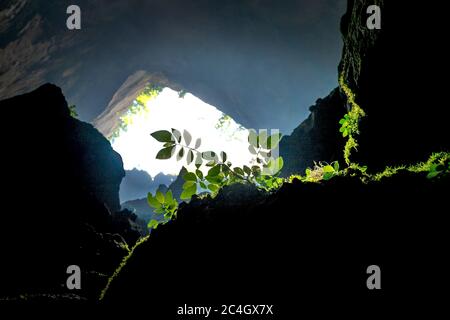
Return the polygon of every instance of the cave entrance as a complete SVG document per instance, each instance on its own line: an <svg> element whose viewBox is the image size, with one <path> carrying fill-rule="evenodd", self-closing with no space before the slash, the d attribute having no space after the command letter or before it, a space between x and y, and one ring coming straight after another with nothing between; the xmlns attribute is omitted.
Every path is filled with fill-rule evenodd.
<svg viewBox="0 0 450 320"><path fill-rule="evenodd" d="M148 192L158 187L160 181L165 181L166 184L174 180L184 165L186 168L194 167L194 162L188 166L185 159L177 161L175 156L167 160L155 159L158 152L164 146L149 134L159 130L170 130L174 128L180 131L187 130L192 136L193 140L201 138L201 151L225 151L235 166L249 165L252 159L252 155L248 150L248 130L215 107L204 102L190 93L183 91L176 91L170 88L149 85L133 102L126 112L119 119L119 124L113 133L110 139L112 146L122 157L127 174L121 187L121 201L125 201L135 197L142 197ZM126 185L131 175L138 176L138 172L149 175L146 180L159 178L158 182L149 189L149 185L135 195L124 195L124 189L131 187Z"/></svg>

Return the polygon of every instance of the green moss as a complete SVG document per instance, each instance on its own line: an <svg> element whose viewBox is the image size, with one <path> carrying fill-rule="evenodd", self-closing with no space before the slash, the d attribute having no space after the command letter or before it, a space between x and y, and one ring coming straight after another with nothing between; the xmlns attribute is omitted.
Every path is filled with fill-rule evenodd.
<svg viewBox="0 0 450 320"><path fill-rule="evenodd" d="M372 178L372 180L377 181L381 181L382 179L391 177L395 175L399 172L406 169L406 167L404 166L400 166L396 167L386 167L384 171L378 173L373 175Z"/></svg>
<svg viewBox="0 0 450 320"><path fill-rule="evenodd" d="M135 249L140 245L146 241L148 240L149 236L146 236L137 241L136 243L129 252L127 256L123 258L122 262L120 264L109 278L107 283L104 289L101 291L99 299L100 301L103 300L111 284L114 280L120 273L121 271L126 265L129 259L133 254Z"/></svg>
<svg viewBox="0 0 450 320"><path fill-rule="evenodd" d="M422 162L408 167L408 171L417 173L424 172L428 172L433 169L431 168L435 165L442 165L445 166L446 164L448 169L448 163L450 160L450 153L448 152L439 152L437 153L433 153L426 162Z"/></svg>
<svg viewBox="0 0 450 320"><path fill-rule="evenodd" d="M356 137L359 133L359 123L361 119L366 116L365 112L359 105L356 101L356 95L345 82L343 73L339 78L339 84L342 91L346 96L348 104L350 105L350 110L344 118L340 122L342 126L340 131L343 132L344 137L348 137L344 149L344 159L347 165L351 165L351 154L353 150L357 150L358 144Z"/></svg>

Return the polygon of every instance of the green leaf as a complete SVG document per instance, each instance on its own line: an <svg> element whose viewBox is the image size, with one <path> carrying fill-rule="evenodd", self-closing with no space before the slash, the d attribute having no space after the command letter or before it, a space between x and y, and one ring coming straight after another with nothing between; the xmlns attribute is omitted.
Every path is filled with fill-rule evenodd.
<svg viewBox="0 0 450 320"><path fill-rule="evenodd" d="M174 145L174 142L166 142L168 143L164 143L163 147L169 147Z"/></svg>
<svg viewBox="0 0 450 320"><path fill-rule="evenodd" d="M183 179L186 181L197 181L197 177L195 173L191 172L189 172L187 173L183 176Z"/></svg>
<svg viewBox="0 0 450 320"><path fill-rule="evenodd" d="M156 192L156 196L155 196L157 201L162 204L166 203L165 202L165 198L164 194L160 191L159 190Z"/></svg>
<svg viewBox="0 0 450 320"><path fill-rule="evenodd" d="M283 168L284 162L282 157L279 157L276 159L271 158L267 164L263 167L268 168L269 172L269 174L274 175L278 174L281 170Z"/></svg>
<svg viewBox="0 0 450 320"><path fill-rule="evenodd" d="M254 175L259 175L261 172L261 168L258 166L252 166L252 168L251 168Z"/></svg>
<svg viewBox="0 0 450 320"><path fill-rule="evenodd" d="M284 161L282 157L280 157L282 156L278 157L277 161L278 163L278 168L280 172L284 166Z"/></svg>
<svg viewBox="0 0 450 320"><path fill-rule="evenodd" d="M215 184L209 184L208 187L208 189L212 191L213 192L215 192L219 190L219 186Z"/></svg>
<svg viewBox="0 0 450 320"><path fill-rule="evenodd" d="M339 124L343 125L346 121L346 119L342 118L341 120L340 118Z"/></svg>
<svg viewBox="0 0 450 320"><path fill-rule="evenodd" d="M195 149L198 149L201 145L201 138L198 138L195 143Z"/></svg>
<svg viewBox="0 0 450 320"><path fill-rule="evenodd" d="M203 159L208 160L215 160L216 156L216 153L212 151L205 151L207 152L202 152L202 155Z"/></svg>
<svg viewBox="0 0 450 320"><path fill-rule="evenodd" d="M343 132L343 137L347 137L349 133L347 129L346 128Z"/></svg>
<svg viewBox="0 0 450 320"><path fill-rule="evenodd" d="M216 162L213 160L209 161L206 165L206 166L211 167L215 166Z"/></svg>
<svg viewBox="0 0 450 320"><path fill-rule="evenodd" d="M173 134L173 135L178 142L179 144L181 141L181 132L178 130L173 128L171 129Z"/></svg>
<svg viewBox="0 0 450 320"><path fill-rule="evenodd" d="M171 204L173 203L174 197L173 199L173 194L171 190L168 190L166 194L165 195L165 203L170 205Z"/></svg>
<svg viewBox="0 0 450 320"><path fill-rule="evenodd" d="M157 153L156 158L162 160L169 159L172 157L175 146L171 146L162 149Z"/></svg>
<svg viewBox="0 0 450 320"><path fill-rule="evenodd" d="M241 168L237 167L236 167L232 170L237 174L243 176L246 174L244 172Z"/></svg>
<svg viewBox="0 0 450 320"><path fill-rule="evenodd" d="M189 165L193 162L194 158L194 154L192 150L188 150L190 151L188 152L186 160L188 165Z"/></svg>
<svg viewBox="0 0 450 320"><path fill-rule="evenodd" d="M186 130L184 130L183 133L183 135L186 145L189 146L192 140L192 137L190 133Z"/></svg>
<svg viewBox="0 0 450 320"><path fill-rule="evenodd" d="M200 152L197 152L196 154L195 165L198 170L201 166L203 162L203 160Z"/></svg>
<svg viewBox="0 0 450 320"><path fill-rule="evenodd" d="M222 162L224 162L224 164L227 160L227 154L226 153L222 151L221 154Z"/></svg>
<svg viewBox="0 0 450 320"><path fill-rule="evenodd" d="M156 229L158 227L159 223L159 221L152 219L154 220L150 220L147 226L150 229Z"/></svg>
<svg viewBox="0 0 450 320"><path fill-rule="evenodd" d="M275 149L278 145L281 140L282 135L280 134L282 133L278 133L271 135L267 140L267 149Z"/></svg>
<svg viewBox="0 0 450 320"><path fill-rule="evenodd" d="M208 175L204 178L210 183L217 184L221 184L222 182L225 177L223 174L220 174L216 176L210 176Z"/></svg>
<svg viewBox="0 0 450 320"><path fill-rule="evenodd" d="M248 149L251 154L256 155L257 153L257 152L254 146L253 145L249 145Z"/></svg>
<svg viewBox="0 0 450 320"><path fill-rule="evenodd" d="M220 165L217 165L213 167L208 171L208 176L213 177L219 175L219 174L221 170Z"/></svg>
<svg viewBox="0 0 450 320"><path fill-rule="evenodd" d="M338 161L334 161L333 164L334 169L337 173L339 170L339 162Z"/></svg>
<svg viewBox="0 0 450 320"><path fill-rule="evenodd" d="M183 149L182 147L177 155L177 161L181 160L183 158L184 154L184 147Z"/></svg>
<svg viewBox="0 0 450 320"><path fill-rule="evenodd" d="M244 172L248 175L251 175L252 171L248 166L244 165L243 168Z"/></svg>
<svg viewBox="0 0 450 320"><path fill-rule="evenodd" d="M249 131L248 142L251 143L249 144L255 148L259 148L259 138L256 131L257 130L251 129Z"/></svg>
<svg viewBox="0 0 450 320"><path fill-rule="evenodd" d="M334 177L334 174L331 172L327 172L323 174L323 180L327 181L328 180L329 180Z"/></svg>
<svg viewBox="0 0 450 320"><path fill-rule="evenodd" d="M202 171L197 169L196 171L196 175L197 175L199 179L203 179L203 172Z"/></svg>
<svg viewBox="0 0 450 320"><path fill-rule="evenodd" d="M334 169L331 165L327 165L323 167L322 170L325 173L334 173Z"/></svg>
<svg viewBox="0 0 450 320"><path fill-rule="evenodd" d="M156 209L161 207L161 203L150 193L148 193L147 197L147 201L150 207L151 207Z"/></svg>
<svg viewBox="0 0 450 320"><path fill-rule="evenodd" d="M160 142L171 142L173 141L173 137L171 133L170 132L165 130L160 130L162 131L157 131L152 133L151 136Z"/></svg>
<svg viewBox="0 0 450 320"><path fill-rule="evenodd" d="M193 184L191 187L184 189L180 197L183 200L187 200L191 199L191 198L195 193L196 195L197 188L196 184Z"/></svg>
<svg viewBox="0 0 450 320"><path fill-rule="evenodd" d="M266 130L261 130L261 131L259 135L259 144L265 149L271 149L268 146L267 141L268 143L268 134Z"/></svg>
<svg viewBox="0 0 450 320"><path fill-rule="evenodd" d="M432 171L428 173L427 178L430 179L434 178L440 174L442 172L438 171Z"/></svg>
<svg viewBox="0 0 450 320"><path fill-rule="evenodd" d="M227 175L231 170L230 169L228 165L222 164L221 166L220 164L222 172Z"/></svg>
<svg viewBox="0 0 450 320"><path fill-rule="evenodd" d="M186 181L183 185L182 187L184 191L184 189L188 189L190 188L194 185L196 185L196 182L194 181Z"/></svg>
<svg viewBox="0 0 450 320"><path fill-rule="evenodd" d="M204 182L200 182L200 187L204 189L207 189L207 187Z"/></svg>

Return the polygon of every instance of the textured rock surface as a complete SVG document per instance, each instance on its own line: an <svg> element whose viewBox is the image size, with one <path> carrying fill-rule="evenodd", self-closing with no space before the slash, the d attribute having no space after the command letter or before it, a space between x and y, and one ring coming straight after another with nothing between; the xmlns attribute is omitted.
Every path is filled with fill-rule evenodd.
<svg viewBox="0 0 450 320"><path fill-rule="evenodd" d="M293 131L291 135L283 137L280 146L280 154L284 160L284 166L282 172L282 176L288 176L292 174L304 174L305 169L314 165L314 161L325 161L330 163L333 161L340 161L342 164L344 140L339 132L339 121L347 111L343 97L339 90L335 88L328 96L323 99L318 99L315 105L310 108L310 116L304 121Z"/></svg>
<svg viewBox="0 0 450 320"><path fill-rule="evenodd" d="M282 7L277 0L264 1L244 0L240 1L130 0L79 0L75 3L82 9L82 31L69 31L66 27L66 8L70 3L64 1L50 2L42 0L5 0L0 2L0 99L30 91L47 82L55 83L63 89L69 103L80 106L82 119L91 121L108 107L125 105L133 91L138 91L143 82L126 82L131 78L143 80L148 76L161 75L205 101L219 108L247 127L262 128L294 128L298 119L306 116L306 106L336 85L335 77L341 43L338 34L338 21L345 8L344 0L284 0ZM124 84L129 91L125 94L117 92ZM99 126L102 132L111 126L104 122Z"/></svg>
<svg viewBox="0 0 450 320"><path fill-rule="evenodd" d="M5 120L1 128L2 135L5 139L0 164L3 169L3 192L4 203L0 234L4 259L1 265L0 276L1 282L0 295L67 293L65 286L66 268L73 263L80 266L85 280L80 295L91 296L104 284L106 274L110 273L126 252L124 238L131 243L139 237L139 233L131 227L131 221L137 218L128 212L115 213L120 210L118 193L121 180L124 175L121 158L111 147L108 141L92 126L71 117L64 96L58 87L47 84L28 94L1 101L0 106Z"/></svg>
<svg viewBox="0 0 450 320"><path fill-rule="evenodd" d="M448 125L448 118L443 116L447 110L446 104L442 102L442 93L447 92L447 82L440 77L441 70L449 70L449 50L440 39L447 39L446 12L433 5L415 4L405 5L397 1L365 0L359 1L349 0L347 13L343 18L341 28L343 33L344 47L340 69L346 82L356 94L356 100L366 112L367 116L361 124L360 148L354 159L365 164L374 169L384 166L426 159L431 152L440 151L449 151L450 141L445 129ZM368 30L365 26L367 7L373 4L380 4L382 12L382 30ZM413 16L421 17L419 22L410 21Z"/></svg>
<svg viewBox="0 0 450 320"><path fill-rule="evenodd" d="M325 184L304 184L297 181L284 185L280 191L268 197L249 186L237 185L224 188L216 199L195 200L181 207L177 219L152 233L149 239L137 248L125 267L109 288L104 301L111 306L151 302L145 313L155 316L159 313L167 317L178 306L188 303L220 304L225 303L244 303L248 300L267 301L275 305L280 319L289 319L288 314L305 314L313 310L315 314L348 312L360 308L370 310L376 302L376 310L404 311L413 303L425 306L431 298L434 307L446 307L448 295L443 295L435 289L449 285L448 278L442 277L450 266L444 253L449 239L440 201L429 202L430 197L440 199L449 187L449 179L433 182L423 176L400 175L379 183L363 184L358 179L336 178ZM382 294L375 297L366 288L366 268L373 264L380 265L382 272ZM299 300L303 308L298 309ZM404 306L400 301L408 301Z"/></svg>

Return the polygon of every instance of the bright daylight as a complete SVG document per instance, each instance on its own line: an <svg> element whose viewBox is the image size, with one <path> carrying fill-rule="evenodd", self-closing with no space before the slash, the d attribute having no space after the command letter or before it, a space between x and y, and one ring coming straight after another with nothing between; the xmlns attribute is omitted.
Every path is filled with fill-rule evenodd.
<svg viewBox="0 0 450 320"><path fill-rule="evenodd" d="M178 161L166 161L156 159L156 154L161 148L161 144L149 135L153 132L174 128L181 131L185 129L190 132L194 140L198 138L202 138L201 151L225 151L235 166L249 165L252 156L248 150L248 130L238 124L232 119L224 114L216 108L202 101L188 92L181 98L178 92L165 87L157 96L145 102L146 108L142 111L129 116L128 123L126 130L121 129L118 135L112 142L112 146L122 157L125 169L130 170L134 168L147 171L153 177L159 173L177 175L183 165L187 167L185 159Z"/></svg>

